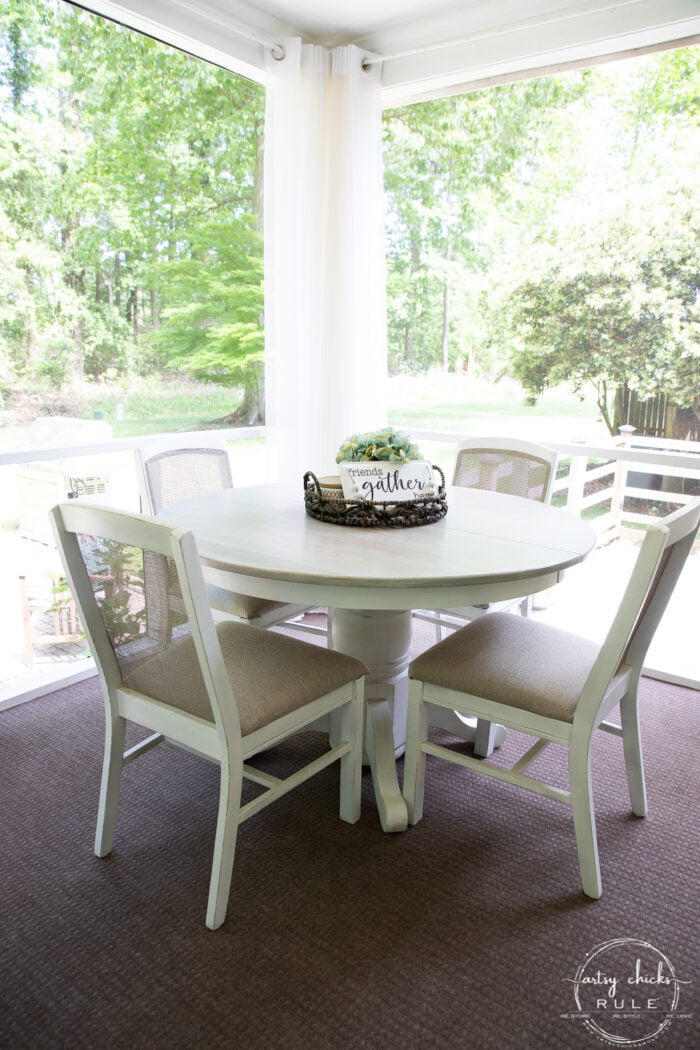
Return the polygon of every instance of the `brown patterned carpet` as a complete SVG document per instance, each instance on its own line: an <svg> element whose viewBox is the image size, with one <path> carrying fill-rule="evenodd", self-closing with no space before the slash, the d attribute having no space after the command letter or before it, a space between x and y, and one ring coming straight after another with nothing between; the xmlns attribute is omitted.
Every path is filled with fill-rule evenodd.
<svg viewBox="0 0 700 1050"><path fill-rule="evenodd" d="M216 934L205 929L204 916L217 796L217 768L165 744L126 769L115 851L106 861L92 856L102 737L102 704L95 679L0 714L1 843L0 856L0 1046L9 1050L73 1048L233 1048L243 1050L425 1050L439 1048L490 1050L593 1050L601 1042L577 1020L561 1017L574 1009L570 979L590 948L613 937L642 937L666 953L684 984L678 1018L653 1044L663 1050L689 1050L700 1046L699 788L700 694L647 680L642 685L650 812L645 822L629 816L619 742L601 733L594 755L604 897L592 903L580 891L573 832L567 808L434 762L430 768L424 821L404 834L388 836L380 831L369 774L366 778L361 822L349 827L336 818L337 769L328 770L242 827L228 921ZM273 767L313 748L317 738L310 734L268 757Z"/></svg>

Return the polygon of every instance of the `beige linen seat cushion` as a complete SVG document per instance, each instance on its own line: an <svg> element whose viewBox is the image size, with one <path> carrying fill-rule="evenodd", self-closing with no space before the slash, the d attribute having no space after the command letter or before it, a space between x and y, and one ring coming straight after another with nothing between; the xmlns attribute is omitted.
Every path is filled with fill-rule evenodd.
<svg viewBox="0 0 700 1050"><path fill-rule="evenodd" d="M366 674L368 670L363 663L346 655L249 625L228 621L215 626L236 703L243 736ZM212 722L213 715L192 640L188 637L158 653L135 662L123 671L124 685Z"/></svg>
<svg viewBox="0 0 700 1050"><path fill-rule="evenodd" d="M207 592L209 604L214 610L236 616L246 620L251 620L284 607L285 603L235 593L213 585L207 585Z"/></svg>
<svg viewBox="0 0 700 1050"><path fill-rule="evenodd" d="M409 677L453 690L507 704L513 707L571 723L579 697L600 650L597 643L556 628L508 613L494 613L473 621L427 651L410 664Z"/></svg>

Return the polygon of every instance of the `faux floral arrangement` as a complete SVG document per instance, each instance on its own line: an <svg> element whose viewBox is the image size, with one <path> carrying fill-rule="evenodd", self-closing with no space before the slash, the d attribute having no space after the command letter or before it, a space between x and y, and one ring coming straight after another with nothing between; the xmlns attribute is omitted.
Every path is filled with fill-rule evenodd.
<svg viewBox="0 0 700 1050"><path fill-rule="evenodd" d="M340 447L336 456L336 463L370 461L381 461L403 463L423 458L418 448L405 433L387 427L381 430L350 435Z"/></svg>

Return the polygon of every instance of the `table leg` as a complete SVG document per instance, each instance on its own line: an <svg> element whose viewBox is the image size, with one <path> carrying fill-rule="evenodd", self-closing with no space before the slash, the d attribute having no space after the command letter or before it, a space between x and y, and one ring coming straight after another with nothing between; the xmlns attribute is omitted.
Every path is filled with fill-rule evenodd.
<svg viewBox="0 0 700 1050"><path fill-rule="evenodd" d="M487 722L438 705L429 704L428 722L430 726L442 729L463 740L474 744L474 753L482 757L487 757L494 749L502 745L506 737L506 730L502 725Z"/></svg>
<svg viewBox="0 0 700 1050"><path fill-rule="evenodd" d="M398 782L394 753L393 714L389 700L371 699L366 700L365 733L365 748L371 770L381 825L385 832L396 832L406 830L408 825L407 810Z"/></svg>
<svg viewBox="0 0 700 1050"><path fill-rule="evenodd" d="M401 831L407 828L407 812L398 784L395 761L405 748L407 705L407 679L412 623L411 611L392 610L388 611L332 609L329 613L331 647L362 660L370 668L365 683L366 710L365 719L365 744L366 758L371 768L381 823L384 831Z"/></svg>

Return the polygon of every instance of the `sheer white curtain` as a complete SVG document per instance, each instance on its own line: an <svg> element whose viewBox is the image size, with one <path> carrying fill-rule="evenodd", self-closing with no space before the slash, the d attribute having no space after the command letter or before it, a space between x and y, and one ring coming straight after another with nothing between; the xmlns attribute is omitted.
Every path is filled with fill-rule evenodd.
<svg viewBox="0 0 700 1050"><path fill-rule="evenodd" d="M280 62L268 56L268 68L264 179L266 394L270 478L298 481L307 468L320 474L335 473L334 454L345 436L353 431L381 426L386 422L386 325L381 130L378 66L362 69L363 52L351 45L330 50L291 39L283 41L285 56Z"/></svg>

